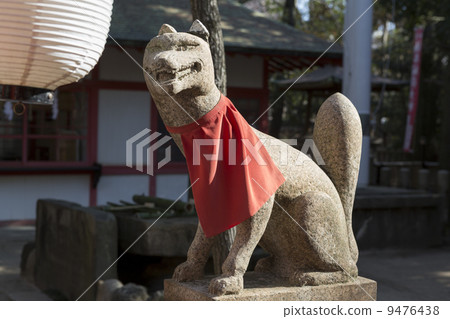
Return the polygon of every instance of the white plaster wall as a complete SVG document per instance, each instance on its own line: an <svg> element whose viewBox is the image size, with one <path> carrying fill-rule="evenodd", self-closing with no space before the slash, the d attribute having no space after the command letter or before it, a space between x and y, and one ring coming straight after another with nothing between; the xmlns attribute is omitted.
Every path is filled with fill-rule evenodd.
<svg viewBox="0 0 450 319"><path fill-rule="evenodd" d="M104 205L108 201L118 203L119 200L132 201L132 196L138 194L143 194L148 195L149 185L149 175L120 175L102 176L98 185L97 186L97 205Z"/></svg>
<svg viewBox="0 0 450 319"><path fill-rule="evenodd" d="M119 165L124 166L126 163L126 140L132 137L145 128L150 128L150 94L146 91L105 90L100 90L99 95L98 124L98 151L97 149L98 162L104 165Z"/></svg>
<svg viewBox="0 0 450 319"><path fill-rule="evenodd" d="M144 82L143 70L121 49L115 46L116 47L106 47L99 62L99 76L100 80L118 81L137 82ZM128 53L132 56L139 65L142 65L143 57L143 51L139 51L131 48L125 48Z"/></svg>
<svg viewBox="0 0 450 319"><path fill-rule="evenodd" d="M257 88L263 88L263 78L264 62L262 57L256 56L248 56L236 54L232 55L226 55L227 75L227 85L230 87Z"/></svg>
<svg viewBox="0 0 450 319"><path fill-rule="evenodd" d="M160 197L174 200L178 198L189 186L189 178L187 174L166 174L162 175L156 175L156 196ZM189 190L179 199L183 201L188 201L188 196Z"/></svg>
<svg viewBox="0 0 450 319"><path fill-rule="evenodd" d="M0 176L0 220L10 220L35 219L36 213L36 203L38 199L44 199L48 198L71 201L79 204L85 206L89 205L89 194L90 180L89 175L34 175L32 176L20 175L18 176Z"/></svg>

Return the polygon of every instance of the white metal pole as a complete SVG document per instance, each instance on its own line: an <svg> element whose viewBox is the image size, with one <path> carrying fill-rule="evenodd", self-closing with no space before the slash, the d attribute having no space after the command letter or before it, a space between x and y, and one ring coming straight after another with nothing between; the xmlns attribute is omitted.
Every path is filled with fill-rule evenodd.
<svg viewBox="0 0 450 319"><path fill-rule="evenodd" d="M370 159L370 139L369 135L370 115L371 72L371 55L372 33L372 8L368 9L372 4L372 0L347 0L344 23L344 31L351 27L344 35L343 40L344 44L343 67L343 84L342 88L343 94L349 98L355 106L360 114L363 130L363 140L362 155L358 183L359 186L364 186L369 184Z"/></svg>

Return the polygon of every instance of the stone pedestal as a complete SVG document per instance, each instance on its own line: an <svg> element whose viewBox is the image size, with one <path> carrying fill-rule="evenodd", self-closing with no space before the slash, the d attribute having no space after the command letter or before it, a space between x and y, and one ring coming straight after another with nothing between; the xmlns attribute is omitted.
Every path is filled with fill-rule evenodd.
<svg viewBox="0 0 450 319"><path fill-rule="evenodd" d="M215 296L208 293L208 288L209 282L213 276L208 276L203 279L192 282L179 283L171 279L165 280L164 285L164 299L171 301L191 300L192 301L370 301L376 299L377 289L377 282L363 277L358 277L356 281L352 281L348 283L319 286L299 287L293 287L282 281L269 275L255 272L248 272L244 278L244 291L238 295L233 295Z"/></svg>

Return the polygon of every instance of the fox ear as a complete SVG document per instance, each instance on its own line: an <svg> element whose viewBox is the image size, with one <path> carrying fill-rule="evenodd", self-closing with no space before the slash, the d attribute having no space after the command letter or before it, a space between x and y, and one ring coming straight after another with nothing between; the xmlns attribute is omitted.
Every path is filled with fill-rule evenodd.
<svg viewBox="0 0 450 319"><path fill-rule="evenodd" d="M199 21L201 20L196 19L191 26L188 32L189 33L197 36L208 42L209 36L209 32L205 26Z"/></svg>
<svg viewBox="0 0 450 319"><path fill-rule="evenodd" d="M167 24L163 24L160 29L158 33L158 35L161 35L167 33L177 33L177 32L174 27L171 26Z"/></svg>

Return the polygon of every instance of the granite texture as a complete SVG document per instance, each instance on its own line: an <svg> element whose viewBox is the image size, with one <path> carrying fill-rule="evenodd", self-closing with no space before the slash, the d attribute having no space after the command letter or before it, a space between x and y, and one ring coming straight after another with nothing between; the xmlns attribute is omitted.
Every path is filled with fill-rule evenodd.
<svg viewBox="0 0 450 319"><path fill-rule="evenodd" d="M108 279L106 280L99 280L97 283L96 301L111 301L113 297L113 293L117 290L123 287L123 283L117 279Z"/></svg>
<svg viewBox="0 0 450 319"><path fill-rule="evenodd" d="M117 228L116 221L113 214L91 208L86 208L74 203L59 200L41 199L37 204L35 268L35 283L42 291L60 296L64 300L75 300L117 259L118 249ZM95 300L96 292L95 284L80 300ZM104 274L103 279L113 278L117 276L116 266L114 265Z"/></svg>
<svg viewBox="0 0 450 319"><path fill-rule="evenodd" d="M186 256L187 252L196 232L198 221L196 217L184 217L162 218L155 223L155 219L143 219L132 216L128 213L118 214L115 214L117 222L118 228L119 248L123 251L129 248L128 252L134 254L146 256L154 256L171 257ZM136 239L139 234L144 234L135 244ZM146 230L151 226L151 232Z"/></svg>
<svg viewBox="0 0 450 319"><path fill-rule="evenodd" d="M250 272L245 274L245 289L239 294L217 296L209 293L208 288L210 277L191 282L178 282L172 279L165 280L164 295L164 300L171 301L191 300L196 301L371 301L377 299L377 282L362 277L358 277L351 282L318 286L310 286L298 287L290 286L287 282L262 273Z"/></svg>
<svg viewBox="0 0 450 319"><path fill-rule="evenodd" d="M143 286L132 283L128 283L124 285L119 280L115 279L109 279L104 281L100 279L97 284L97 295L96 300L99 301L147 301L149 298L146 288Z"/></svg>
<svg viewBox="0 0 450 319"><path fill-rule="evenodd" d="M319 111L314 132L314 142L325 162L322 168L305 154L255 129L255 133L260 137L273 160L284 176L286 181L255 215L237 226L236 237L229 254L222 266L222 275L210 280L209 291L213 295L236 294L243 290L243 277L253 251L258 244L272 255L258 262L255 270L281 278L296 286L318 286L352 281L358 274L357 265L358 251L351 227L351 215L361 153L362 131L358 113L350 101L338 92L326 100ZM195 121L215 107L220 97L220 92L214 84L213 66L208 44L200 38L188 33L182 33L167 25L163 25L158 35L150 41L145 51L144 62L146 83L164 123L169 126L181 126ZM199 224L194 240L189 249L186 262L178 266L173 277L176 281L191 281L201 278L214 238L206 238ZM175 141L183 152L179 135L172 134ZM280 145L289 151L280 153Z"/></svg>

